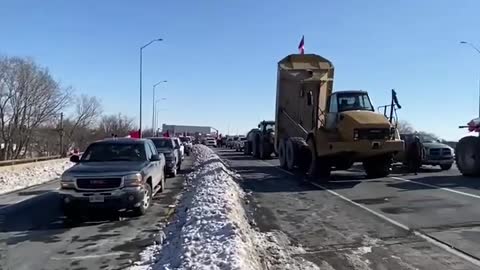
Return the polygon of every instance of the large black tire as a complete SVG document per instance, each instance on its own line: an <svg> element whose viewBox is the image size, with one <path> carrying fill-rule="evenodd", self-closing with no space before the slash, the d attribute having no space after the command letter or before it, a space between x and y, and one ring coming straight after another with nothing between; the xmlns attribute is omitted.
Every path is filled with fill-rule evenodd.
<svg viewBox="0 0 480 270"><path fill-rule="evenodd" d="M292 137L287 140L286 145L287 168L290 170L293 170L297 168L304 169L308 168L306 156L310 155L308 151L308 146L304 139L300 137Z"/></svg>
<svg viewBox="0 0 480 270"><path fill-rule="evenodd" d="M272 147L269 143L263 142L262 142L260 146L260 151L259 155L261 160L269 159L271 157L272 151Z"/></svg>
<svg viewBox="0 0 480 270"><path fill-rule="evenodd" d="M152 186L151 188L150 184L146 183L144 188L145 188L144 200L141 202L140 206L134 208L133 211L134 215L137 216L141 216L145 214L147 210L150 206L152 199Z"/></svg>
<svg viewBox="0 0 480 270"><path fill-rule="evenodd" d="M455 157L457 166L460 172L465 176L480 176L480 137L468 136L463 138L457 143L455 151Z"/></svg>
<svg viewBox="0 0 480 270"><path fill-rule="evenodd" d="M363 162L363 166L368 178L379 178L388 176L391 170L392 158L391 156L380 156L382 157L377 157L369 159Z"/></svg>
<svg viewBox="0 0 480 270"><path fill-rule="evenodd" d="M327 159L323 158L319 158L317 155L315 143L313 138L307 139L307 143L310 155L308 171L307 172L307 176L311 181L322 182L328 182L331 171L331 165L329 164Z"/></svg>
<svg viewBox="0 0 480 270"><path fill-rule="evenodd" d="M249 155L251 153L250 148L250 143L247 141L246 140L244 147L244 153L245 155Z"/></svg>
<svg viewBox="0 0 480 270"><path fill-rule="evenodd" d="M261 139L259 134L256 134L254 137L252 144L252 153L253 157L258 158L260 158L260 149L259 149L261 145Z"/></svg>
<svg viewBox="0 0 480 270"><path fill-rule="evenodd" d="M287 168L286 157L286 143L284 139L280 140L278 147L279 159L281 169L282 168Z"/></svg>

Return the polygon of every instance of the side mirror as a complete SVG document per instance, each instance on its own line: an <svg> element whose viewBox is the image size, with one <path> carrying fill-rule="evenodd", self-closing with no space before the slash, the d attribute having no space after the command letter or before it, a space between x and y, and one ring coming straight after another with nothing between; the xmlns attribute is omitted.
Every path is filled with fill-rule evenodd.
<svg viewBox="0 0 480 270"><path fill-rule="evenodd" d="M307 95L307 105L310 106L313 104L313 96L312 91L309 91Z"/></svg>
<svg viewBox="0 0 480 270"><path fill-rule="evenodd" d="M160 156L158 154L154 154L150 159L150 161L160 161Z"/></svg>
<svg viewBox="0 0 480 270"><path fill-rule="evenodd" d="M72 155L70 158L70 162L77 163L79 163L80 159L81 158L77 155Z"/></svg>

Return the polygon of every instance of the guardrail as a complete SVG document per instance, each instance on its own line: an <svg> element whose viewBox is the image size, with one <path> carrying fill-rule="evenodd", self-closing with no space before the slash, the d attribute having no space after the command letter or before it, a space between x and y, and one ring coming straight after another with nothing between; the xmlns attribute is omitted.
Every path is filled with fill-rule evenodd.
<svg viewBox="0 0 480 270"><path fill-rule="evenodd" d="M17 165L17 164L34 163L39 161L43 161L57 159L61 158L60 154L55 156L51 156L41 157L36 158L24 159L10 160L0 161L0 167L6 166Z"/></svg>

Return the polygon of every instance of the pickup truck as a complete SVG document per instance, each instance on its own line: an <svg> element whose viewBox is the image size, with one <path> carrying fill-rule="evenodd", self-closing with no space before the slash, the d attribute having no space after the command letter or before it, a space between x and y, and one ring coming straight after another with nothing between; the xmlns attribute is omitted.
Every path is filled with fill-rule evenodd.
<svg viewBox="0 0 480 270"><path fill-rule="evenodd" d="M81 158L75 154L69 159L76 164L64 172L61 177L59 192L62 198L62 207L67 220L77 220L84 209L93 208L105 208L115 210L133 210L136 215L143 215L150 206L152 198L156 192L163 192L165 185L165 176L164 172L165 160L163 154L159 155L153 142L147 139L137 139L124 138L120 139L107 139L95 142L88 146Z"/></svg>
<svg viewBox="0 0 480 270"><path fill-rule="evenodd" d="M180 147L176 145L174 139L170 137L154 137L150 138L152 140L158 152L164 154L166 162L165 169L165 173L170 176L175 177L181 168L182 161L181 158Z"/></svg>

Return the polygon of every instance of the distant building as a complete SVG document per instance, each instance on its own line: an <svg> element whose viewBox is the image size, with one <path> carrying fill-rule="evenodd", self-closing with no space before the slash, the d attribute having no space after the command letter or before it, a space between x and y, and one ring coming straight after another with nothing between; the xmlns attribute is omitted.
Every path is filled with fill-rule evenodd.
<svg viewBox="0 0 480 270"><path fill-rule="evenodd" d="M162 129L162 133L166 133L168 131L169 134L176 135L181 135L196 136L201 135L199 136L208 135L216 135L218 131L215 128L207 126L198 126L176 125L171 125L163 124Z"/></svg>

